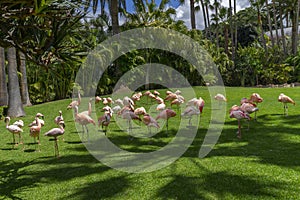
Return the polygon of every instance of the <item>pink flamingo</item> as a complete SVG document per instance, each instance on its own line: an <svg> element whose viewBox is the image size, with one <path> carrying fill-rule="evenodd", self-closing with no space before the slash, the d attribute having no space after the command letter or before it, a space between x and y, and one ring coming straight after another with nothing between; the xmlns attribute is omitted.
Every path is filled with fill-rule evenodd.
<svg viewBox="0 0 300 200"><path fill-rule="evenodd" d="M23 124L19 123L21 125L19 126L15 124L9 125L10 121L10 117L6 117L4 121L5 121L6 125L6 129L10 132L11 132L13 136L13 140L12 144L16 145L21 144L23 144L22 137L21 133L23 132L22 128L20 126ZM16 143L15 140L15 134L19 135L19 143Z"/></svg>
<svg viewBox="0 0 300 200"><path fill-rule="evenodd" d="M191 120L193 115L200 115L200 110L194 106L187 106L183 113L181 115L182 117L186 117L185 116L189 118L189 126L192 126Z"/></svg>
<svg viewBox="0 0 300 200"><path fill-rule="evenodd" d="M112 109L109 109L105 111L104 115L98 118L98 126L102 125L101 126L103 131L106 136L108 126L110 123L112 115ZM105 130L104 128L105 126Z"/></svg>
<svg viewBox="0 0 300 200"><path fill-rule="evenodd" d="M83 132L82 135L82 139L85 131L86 128L87 140L89 143L89 135L87 125L90 124L96 125L94 120L89 116L83 113L78 113L78 107L76 106L74 107L75 117L75 122L80 123L78 124L82 125ZM85 130L84 128L85 126Z"/></svg>
<svg viewBox="0 0 300 200"><path fill-rule="evenodd" d="M36 151L36 137L38 140L38 145L40 145L40 137L41 127L42 127L38 117L35 117L36 123L36 125L31 126L30 129L30 136L34 138L35 148ZM40 152L40 149L39 150Z"/></svg>
<svg viewBox="0 0 300 200"><path fill-rule="evenodd" d="M141 121L141 120L138 115L135 114L133 110L129 109L125 109L122 113L122 115L121 113L123 119L127 119L128 123L128 131L131 132L132 128L132 120L136 120Z"/></svg>
<svg viewBox="0 0 300 200"><path fill-rule="evenodd" d="M79 91L78 92L78 100L75 100L70 103L67 107L67 109L71 109L75 107L75 106L79 106L81 103L81 95Z"/></svg>
<svg viewBox="0 0 300 200"><path fill-rule="evenodd" d="M169 118L174 117L176 116L176 112L171 109L168 108L160 112L158 116L157 115L156 120L161 119L166 120L166 121L167 135L168 133L168 122Z"/></svg>
<svg viewBox="0 0 300 200"><path fill-rule="evenodd" d="M284 115L288 116L288 105L286 104L290 103L294 105L295 105L295 101L293 99L286 95L282 93L281 93L278 98L278 101L283 103L284 105Z"/></svg>
<svg viewBox="0 0 300 200"><path fill-rule="evenodd" d="M55 117L54 121L58 126L60 122L63 121L64 121L62 114L62 112L63 111L59 110L59 116Z"/></svg>
<svg viewBox="0 0 300 200"><path fill-rule="evenodd" d="M230 118L236 118L238 122L238 132L237 137L240 138L242 137L241 132L241 124L240 120L242 119L246 119L250 120L250 117L248 113L245 113L241 110L232 110L230 113Z"/></svg>
<svg viewBox="0 0 300 200"><path fill-rule="evenodd" d="M58 141L57 137L63 135L65 131L64 128L65 128L65 124L61 122L63 122L64 121L60 121L59 124L59 128L54 128L48 131L44 134L44 136L53 137L54 137L54 140L55 156L59 157L59 152L58 145L57 141Z"/></svg>
<svg viewBox="0 0 300 200"><path fill-rule="evenodd" d="M142 119L143 122L147 127L150 134L151 134L151 127L160 128L160 127L157 121L147 113L145 113L143 117L143 121Z"/></svg>
<svg viewBox="0 0 300 200"><path fill-rule="evenodd" d="M40 113L37 113L36 116L38 119L38 120L42 127L45 125L44 119L44 115ZM34 126L36 126L37 125L36 120L35 118L32 123L29 124L29 127Z"/></svg>

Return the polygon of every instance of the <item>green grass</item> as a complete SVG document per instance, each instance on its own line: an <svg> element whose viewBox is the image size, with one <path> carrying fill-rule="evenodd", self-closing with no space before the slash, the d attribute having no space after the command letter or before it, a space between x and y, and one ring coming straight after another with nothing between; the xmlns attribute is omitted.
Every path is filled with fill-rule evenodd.
<svg viewBox="0 0 300 200"><path fill-rule="evenodd" d="M53 120L61 109L66 122L65 141L59 140L59 146L61 158L54 158L54 143L47 137L41 135L41 152L34 152L33 139L29 137L29 128L25 126L23 135L25 144L25 151L19 146L12 150L12 136L5 128L5 123L1 121L0 131L2 136L0 141L0 198L7 199L299 199L300 185L300 110L297 104L300 100L300 88L226 88L226 95L228 99L227 109L238 103L242 97L250 97L250 93L257 92L264 98L264 102L259 105L258 120L250 122L250 130L247 132L247 123L243 121L242 139L236 138L237 120L229 118L227 113L223 131L213 150L203 159L197 157L210 121L210 102L207 88L201 87L195 87L196 95L203 97L206 103L197 135L188 149L180 158L170 165L162 169L146 173L129 173L116 170L102 164L90 154L82 143L75 127L71 110L65 110L70 100L57 101L25 108L27 116L21 119L28 125L34 118L36 112L44 113L46 125L42 129L42 134L55 126ZM130 140L126 132L119 130L115 122L111 122L107 136L112 142L123 149L134 152L148 152L157 150L170 142L175 135L179 120L179 114L170 121L170 131L167 137L164 129L152 138L143 138ZM277 101L278 95L282 92L292 97L296 102L296 106L289 106L289 116L283 116L283 105ZM100 115L100 106L97 104L97 114ZM87 104L83 103L83 107L87 108Z"/></svg>

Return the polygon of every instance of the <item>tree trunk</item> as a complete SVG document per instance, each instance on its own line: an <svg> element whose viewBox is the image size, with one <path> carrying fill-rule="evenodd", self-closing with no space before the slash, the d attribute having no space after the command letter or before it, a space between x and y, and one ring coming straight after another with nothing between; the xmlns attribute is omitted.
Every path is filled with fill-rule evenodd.
<svg viewBox="0 0 300 200"><path fill-rule="evenodd" d="M21 77L20 83L21 97L23 105L27 106L31 106L32 105L30 101L28 89L27 79L26 66L26 60L25 55L21 52L19 50L18 54L19 62L19 69L22 76Z"/></svg>
<svg viewBox="0 0 300 200"><path fill-rule="evenodd" d="M298 39L298 26L299 18L298 20L299 16L299 6L300 0L298 0L297 2L296 0L295 7L295 13L293 13L292 18L292 54L295 55L296 55L297 51Z"/></svg>
<svg viewBox="0 0 300 200"><path fill-rule="evenodd" d="M280 10L279 9L280 13L280 23L281 33L281 37L283 49L284 55L286 59L286 57L288 52L287 51L285 36L283 22L283 16L282 16L283 14L281 4L281 2L279 2L279 6Z"/></svg>
<svg viewBox="0 0 300 200"><path fill-rule="evenodd" d="M207 37L207 22L205 8L203 0L200 0L202 9L204 22L205 28L205 34Z"/></svg>
<svg viewBox="0 0 300 200"><path fill-rule="evenodd" d="M190 0L190 13L191 27L192 29L196 29L195 14L195 8L194 4L195 4L194 0Z"/></svg>
<svg viewBox="0 0 300 200"><path fill-rule="evenodd" d="M230 25L229 23L230 28L231 44L231 59L234 60L235 58L235 46L234 35L235 31L233 30L235 30L233 26L233 20L232 9L232 5L231 0L229 0L229 11Z"/></svg>
<svg viewBox="0 0 300 200"><path fill-rule="evenodd" d="M276 43L279 47L280 46L279 39L278 29L277 22L277 14L276 9L275 2L276 1L272 0L273 4L272 2L273 10L273 17L275 29L276 37Z"/></svg>
<svg viewBox="0 0 300 200"><path fill-rule="evenodd" d="M268 4L268 0L266 0L265 5L266 3L267 13L268 25L270 33L271 43L272 41L272 46L273 48L275 44L274 39L272 27L272 23L271 19L269 6ZM278 42L278 34L275 36L277 37L276 39ZM274 6L273 9L273 14L275 14L274 10ZM276 16L275 17L276 19Z"/></svg>
<svg viewBox="0 0 300 200"><path fill-rule="evenodd" d="M8 49L7 53L8 67L8 87L9 95L8 112L8 116L13 117L18 117L25 116L25 111L24 111L22 102L21 97L19 83L17 69L16 53L16 49L12 47Z"/></svg>
<svg viewBox="0 0 300 200"><path fill-rule="evenodd" d="M237 34L238 36L237 31L237 21L236 17L237 11L236 4L236 0L234 0L234 17L235 15L234 20L235 18L234 23L234 34L235 34L234 38L235 42L234 41L235 49L236 51L238 44Z"/></svg>
<svg viewBox="0 0 300 200"><path fill-rule="evenodd" d="M6 79L5 62L5 53L4 48L0 47L0 106L7 106L8 104L8 97L7 84Z"/></svg>
<svg viewBox="0 0 300 200"><path fill-rule="evenodd" d="M211 37L210 22L209 13L208 9L208 5L209 1L207 2L206 0L205 4L205 8L207 17L206 16L207 20L208 30L207 35L209 39Z"/></svg>
<svg viewBox="0 0 300 200"><path fill-rule="evenodd" d="M215 10L216 24L215 35L216 33L216 44L218 48L219 46L219 34L218 30L219 24L218 26L219 22L219 17L218 8L219 10L218 2L219 1L215 0L215 4L214 2L215 6L214 4Z"/></svg>
<svg viewBox="0 0 300 200"><path fill-rule="evenodd" d="M111 6L110 10L112 23L112 31L113 35L118 34L119 32L119 20L118 15L119 11L118 4L119 4L118 0L112 0L111 2Z"/></svg>

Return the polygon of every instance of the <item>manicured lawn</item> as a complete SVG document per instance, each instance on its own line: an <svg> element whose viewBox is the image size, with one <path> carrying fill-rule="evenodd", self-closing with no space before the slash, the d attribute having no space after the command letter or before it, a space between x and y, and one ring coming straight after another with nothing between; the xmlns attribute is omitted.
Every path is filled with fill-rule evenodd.
<svg viewBox="0 0 300 200"><path fill-rule="evenodd" d="M73 121L73 110L65 110L71 100L65 100L47 103L25 108L27 116L21 119L25 122L23 136L26 150L22 151L22 144L13 149L11 144L12 136L5 128L5 122L1 121L0 131L2 136L0 142L0 198L7 199L300 199L300 110L297 105L300 100L300 88L226 88L226 95L228 99L227 110L234 104L238 104L242 97L249 97L253 92L257 92L264 98L264 102L259 105L258 119L250 121L250 130L247 132L247 122L242 121L242 139L236 138L237 124L236 119L230 119L227 112L224 128L220 137L213 150L204 158L198 158L199 151L210 122L211 104L207 88L201 87L195 87L195 92L206 101L197 135L188 149L181 157L169 166L152 172L142 173L131 173L115 170L101 163L90 154L82 143ZM131 139L125 131L119 130L115 120L121 121L123 119L116 119L110 124L107 136L114 144L123 149L134 152L149 152L157 150L166 145L174 138L180 119L179 114L174 118L170 118L168 137L164 126L162 131L151 138L139 138ZM34 139L29 137L29 129L27 125L33 120L36 112L44 113L46 125L42 128L42 134L54 127L54 119L62 109L66 123L65 142L60 138L58 143L61 156L58 160L54 155L54 141L47 137L41 135L41 152L35 152L35 147L32 143ZM296 106L289 105L289 116L283 116L283 105L276 100L281 92L293 98L296 102ZM98 116L104 113L99 111L103 105L97 104L96 111ZM82 110L87 110L87 98L82 105ZM140 106L145 104L147 98L143 97ZM183 96L188 96L183 90ZM164 90L160 90L160 92L164 95ZM158 114L152 113L154 117ZM132 130L137 131L138 127ZM103 135L102 131L97 132ZM186 123L187 119L182 119Z"/></svg>

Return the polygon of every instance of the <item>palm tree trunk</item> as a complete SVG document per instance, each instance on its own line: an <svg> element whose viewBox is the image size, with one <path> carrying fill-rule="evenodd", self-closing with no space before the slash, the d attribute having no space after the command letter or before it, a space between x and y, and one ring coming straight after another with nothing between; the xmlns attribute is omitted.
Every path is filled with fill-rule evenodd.
<svg viewBox="0 0 300 200"><path fill-rule="evenodd" d="M280 13L280 21L281 35L282 45L285 58L287 55L287 50L285 36L283 22L283 16L282 16L283 14L281 4L281 2L279 2L279 6L280 10L279 9Z"/></svg>
<svg viewBox="0 0 300 200"><path fill-rule="evenodd" d="M234 17L235 15L234 20L235 18L234 23L234 34L235 34L234 38L235 42L234 43L235 47L235 51L237 49L238 41L237 34L238 36L237 31L237 21L236 17L237 11L236 4L236 0L234 0Z"/></svg>
<svg viewBox="0 0 300 200"><path fill-rule="evenodd" d="M3 47L0 47L0 106L8 105L8 97L7 84L6 79L5 62L5 52Z"/></svg>
<svg viewBox="0 0 300 200"><path fill-rule="evenodd" d="M190 0L190 12L191 26L192 29L196 29L195 14L195 5L193 4L195 4L194 0Z"/></svg>
<svg viewBox="0 0 300 200"><path fill-rule="evenodd" d="M24 111L22 102L21 97L19 83L17 69L16 50L15 48L11 47L7 50L8 70L8 89L9 93L8 112L8 116L13 117L18 117L25 116L25 111Z"/></svg>
<svg viewBox="0 0 300 200"><path fill-rule="evenodd" d="M119 9L118 7L119 3L118 0L112 0L111 2L111 6L110 10L112 23L112 31L113 35L118 34L120 32L119 29L119 20L118 16L119 12L118 13Z"/></svg>
<svg viewBox="0 0 300 200"><path fill-rule="evenodd" d="M19 69L22 76L21 75L20 85L21 93L21 97L23 105L27 106L31 106L32 105L30 101L28 89L27 79L26 66L26 60L25 55L21 52L19 50L18 54L19 62Z"/></svg>
<svg viewBox="0 0 300 200"><path fill-rule="evenodd" d="M276 43L279 47L280 44L279 41L279 37L277 23L277 18L276 7L275 2L276 1L272 0L273 4L272 2L273 10L273 17L275 29L276 37Z"/></svg>
<svg viewBox="0 0 300 200"><path fill-rule="evenodd" d="M203 0L200 0L201 5L202 9L204 22L205 28L205 34L207 37L207 21L206 17L205 6Z"/></svg>
<svg viewBox="0 0 300 200"><path fill-rule="evenodd" d="M270 15L270 11L268 3L268 0L266 0L265 5L266 3L267 13L268 25L270 33L270 34L272 45L273 48L275 44L274 39L272 27L272 23ZM278 35L276 35L277 38L276 39L278 42ZM273 7L273 14L275 14L274 9ZM275 17L276 19L276 16Z"/></svg>
<svg viewBox="0 0 300 200"><path fill-rule="evenodd" d="M292 26L292 54L295 55L296 55L297 51L298 39L298 26L299 18L298 20L299 16L299 6L300 0L298 0L295 4L295 13L293 13L292 18L292 23L293 21Z"/></svg>
<svg viewBox="0 0 300 200"><path fill-rule="evenodd" d="M219 14L218 12L219 6L218 6L219 4L217 0L215 0L214 4L216 5L214 5L215 11L216 25L215 33L216 35L216 44L218 48L219 46L219 34L218 30L219 26L218 23L219 25Z"/></svg>
<svg viewBox="0 0 300 200"><path fill-rule="evenodd" d="M209 39L211 36L210 24L209 11L208 10L209 0L208 1L206 0L205 3L205 7L207 18L206 16L207 20L208 30L207 35Z"/></svg>
<svg viewBox="0 0 300 200"><path fill-rule="evenodd" d="M231 0L229 0L229 11L230 25L229 23L230 28L231 42L231 50L232 48L231 52L232 50L231 55L231 59L234 60L235 58L235 47L234 34L234 30L235 30L233 26L233 21L232 8L232 4Z"/></svg>

